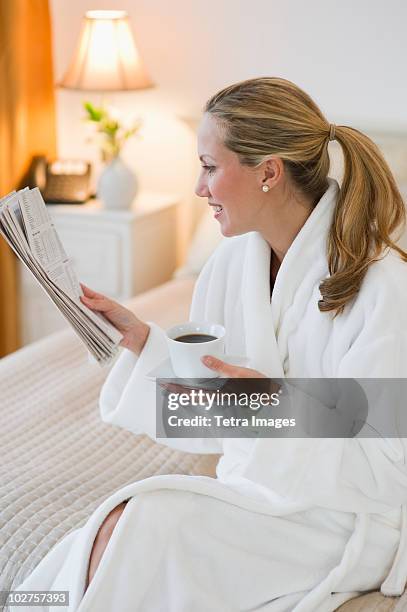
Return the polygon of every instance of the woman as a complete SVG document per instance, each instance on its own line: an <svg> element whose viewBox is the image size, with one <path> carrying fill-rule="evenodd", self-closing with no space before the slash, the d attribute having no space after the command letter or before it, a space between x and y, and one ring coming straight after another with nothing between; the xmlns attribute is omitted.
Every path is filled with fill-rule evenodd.
<svg viewBox="0 0 407 612"><path fill-rule="evenodd" d="M374 143L354 128L330 125L310 97L291 82L277 78L258 78L232 85L208 100L199 130L198 145L202 168L195 192L207 200L226 239L208 261L196 284L190 318L221 323L227 328L227 353L248 356L251 369L232 366L209 356L205 365L229 377L323 378L407 377L407 255L394 242L394 233L402 227L405 215L403 202L389 168ZM88 523L58 544L20 588L70 589L71 610L213 611L262 610L329 611L361 592L381 588L386 595L398 595L404 591L407 574L407 489L406 446L403 439L169 439L161 442L188 452L222 452L215 479L187 476L157 476L128 486L111 496L91 517ZM104 314L123 332L125 349L105 382L100 401L103 420L155 437L155 387L144 375L168 356L164 332L155 325L142 322L123 307L86 288L83 303ZM345 163L342 187L329 177L328 142L335 139L341 144Z"/></svg>

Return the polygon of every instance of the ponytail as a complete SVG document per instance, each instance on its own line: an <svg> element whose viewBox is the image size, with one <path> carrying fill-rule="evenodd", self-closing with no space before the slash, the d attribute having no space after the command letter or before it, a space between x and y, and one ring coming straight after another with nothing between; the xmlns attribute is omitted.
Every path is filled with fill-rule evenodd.
<svg viewBox="0 0 407 612"><path fill-rule="evenodd" d="M359 290L369 265L383 256L388 248L395 249L406 263L407 253L393 241L398 239L406 221L406 212L403 200L390 169L380 151L371 139L357 130L346 126L336 126L336 139L342 147L344 158L344 174L328 238L328 248L327 253L330 276L321 283L320 288L322 298L319 302L319 310L341 313L346 305L355 297Z"/></svg>

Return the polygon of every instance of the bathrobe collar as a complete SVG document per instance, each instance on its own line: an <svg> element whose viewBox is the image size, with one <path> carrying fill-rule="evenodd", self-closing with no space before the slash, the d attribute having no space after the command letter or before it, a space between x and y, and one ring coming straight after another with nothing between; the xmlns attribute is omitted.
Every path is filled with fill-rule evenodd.
<svg viewBox="0 0 407 612"><path fill-rule="evenodd" d="M326 254L328 232L331 224L336 201L339 191L339 186L336 180L328 178L329 187L315 207L291 245L282 262L275 281L271 304L269 288L271 248L259 232L253 232L249 235L243 273L242 294L243 314L245 323L247 355L250 359L252 366L268 376L279 378L284 376L284 369L283 365L287 358L287 347L282 349L276 345L281 323L286 312L292 303L297 289L306 274L312 269L321 281L328 273ZM322 262L322 266L315 266L316 261Z"/></svg>

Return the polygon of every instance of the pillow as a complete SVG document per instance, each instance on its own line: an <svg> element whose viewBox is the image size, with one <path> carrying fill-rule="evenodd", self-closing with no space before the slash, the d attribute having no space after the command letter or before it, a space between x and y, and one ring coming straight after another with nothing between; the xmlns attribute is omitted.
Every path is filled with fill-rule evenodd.
<svg viewBox="0 0 407 612"><path fill-rule="evenodd" d="M206 262L215 249L221 241L223 237L220 231L218 222L213 217L213 211L209 207L203 214L190 244L185 264L174 272L174 278L182 278L193 275L198 275Z"/></svg>

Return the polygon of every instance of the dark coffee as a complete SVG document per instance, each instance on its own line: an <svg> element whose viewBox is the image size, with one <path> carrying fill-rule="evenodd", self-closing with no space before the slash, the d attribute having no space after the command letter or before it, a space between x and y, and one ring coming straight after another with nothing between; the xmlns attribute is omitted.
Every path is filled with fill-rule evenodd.
<svg viewBox="0 0 407 612"><path fill-rule="evenodd" d="M188 333L174 338L175 341L187 343L196 343L209 342L217 339L217 337L215 336L202 333Z"/></svg>

